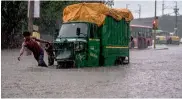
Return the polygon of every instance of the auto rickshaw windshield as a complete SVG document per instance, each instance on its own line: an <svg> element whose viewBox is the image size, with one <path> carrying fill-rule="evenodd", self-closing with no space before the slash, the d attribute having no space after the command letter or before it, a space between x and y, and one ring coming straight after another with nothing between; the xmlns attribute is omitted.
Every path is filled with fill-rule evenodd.
<svg viewBox="0 0 182 99"><path fill-rule="evenodd" d="M80 33L83 34L87 34L88 27L87 24L83 23L69 23L67 24L63 24L61 27L60 31L59 32L59 37L58 35L59 38L66 37L78 37L77 33L75 32L77 32L77 28L80 28ZM85 37L85 35L79 35L79 37Z"/></svg>

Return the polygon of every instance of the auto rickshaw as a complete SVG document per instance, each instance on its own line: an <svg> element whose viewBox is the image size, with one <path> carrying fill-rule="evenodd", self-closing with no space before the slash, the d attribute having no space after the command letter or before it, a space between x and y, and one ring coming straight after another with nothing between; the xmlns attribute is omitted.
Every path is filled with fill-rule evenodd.
<svg viewBox="0 0 182 99"><path fill-rule="evenodd" d="M156 43L159 44L166 44L167 43L166 36L156 36Z"/></svg>
<svg viewBox="0 0 182 99"><path fill-rule="evenodd" d="M167 44L174 44L179 45L180 44L180 40L179 36L170 36L167 40Z"/></svg>

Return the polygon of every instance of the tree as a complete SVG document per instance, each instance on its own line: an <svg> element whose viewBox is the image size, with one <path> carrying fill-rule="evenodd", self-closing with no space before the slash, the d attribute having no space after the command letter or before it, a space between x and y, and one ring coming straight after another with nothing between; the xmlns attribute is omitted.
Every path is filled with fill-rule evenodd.
<svg viewBox="0 0 182 99"><path fill-rule="evenodd" d="M58 29L59 25L58 23L62 23L62 19L63 13L64 8L69 5L83 2L87 2L92 3L96 2L101 3L105 3L102 1L42 1L41 4L41 17L39 21L41 21L38 23L42 23L38 26L41 26L41 33L53 35L53 34L57 27Z"/></svg>
<svg viewBox="0 0 182 99"><path fill-rule="evenodd" d="M17 35L14 33L22 31L17 28L22 26L21 25L21 24L23 20L26 20L26 17L27 13L26 15L27 10L26 8L27 4L24 0L23 2L21 1L2 1L2 7L1 5L2 11L2 17L1 15L2 21L2 48L7 48L9 46L15 46L13 45L15 44L10 41L14 41L14 37Z"/></svg>
<svg viewBox="0 0 182 99"><path fill-rule="evenodd" d="M17 47L17 45L21 45L18 41L16 42L14 41L19 40L21 41L23 39L21 36L22 26L24 26L24 30L28 30L27 25L28 27L27 12L28 2L26 1L2 1L2 7L1 5L2 13L2 17L1 15L2 21L2 32L1 37L2 35L2 48L15 47ZM97 1L40 1L40 18L38 19L34 19L33 21L34 24L39 26L41 31L40 30L41 34L46 34L53 35L54 31L55 33L56 27L59 25L56 23L62 23L63 10L67 5L84 2L90 2L90 3L94 2L103 3L107 3L103 0Z"/></svg>

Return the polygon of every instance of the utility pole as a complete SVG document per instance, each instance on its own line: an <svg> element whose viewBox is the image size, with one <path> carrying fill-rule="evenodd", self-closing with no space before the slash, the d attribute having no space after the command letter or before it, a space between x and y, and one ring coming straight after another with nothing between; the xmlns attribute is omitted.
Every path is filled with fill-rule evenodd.
<svg viewBox="0 0 182 99"><path fill-rule="evenodd" d="M114 4L114 0L108 0L104 3L107 5L108 5L111 9Z"/></svg>
<svg viewBox="0 0 182 99"><path fill-rule="evenodd" d="M162 3L162 16L166 14L164 13L165 9L175 9L173 7L167 6L165 5L165 1L163 0ZM173 13L168 13L168 15L172 14Z"/></svg>
<svg viewBox="0 0 182 99"><path fill-rule="evenodd" d="M135 10L135 13L138 13L139 17L140 20L141 16L141 6L142 5L138 4L139 10Z"/></svg>
<svg viewBox="0 0 182 99"><path fill-rule="evenodd" d="M33 22L34 8L34 1L32 1L28 0L28 16L27 14L28 18L28 30L32 35L33 29ZM31 55L31 51L28 49L26 49L26 53L27 57L29 55Z"/></svg>
<svg viewBox="0 0 182 99"><path fill-rule="evenodd" d="M162 17L164 14L164 8L165 10L164 6L165 6L164 2L165 4L164 0L162 2Z"/></svg>
<svg viewBox="0 0 182 99"><path fill-rule="evenodd" d="M139 8L138 12L139 16L139 20L141 16L141 6L142 5L138 4Z"/></svg>
<svg viewBox="0 0 182 99"><path fill-rule="evenodd" d="M34 1L28 1L28 7L29 5L28 10L28 30L31 34L33 31L33 22L34 8Z"/></svg>
<svg viewBox="0 0 182 99"><path fill-rule="evenodd" d="M154 29L154 49L156 49L156 29ZM154 16L155 14L154 19L155 21L157 19L156 15L157 11L156 13L157 5L157 1L155 0L155 9Z"/></svg>
<svg viewBox="0 0 182 99"><path fill-rule="evenodd" d="M141 17L141 6L142 5L138 4L139 10L131 10L130 8L130 12L131 11L138 14L139 16L139 20ZM131 4L126 4L126 9L128 9L128 6Z"/></svg>
<svg viewBox="0 0 182 99"><path fill-rule="evenodd" d="M177 33L178 27L177 23L178 19L178 13L179 9L177 5L177 1L175 1L176 5L174 9L175 17L175 28L174 28L176 36L178 36L178 31Z"/></svg>
<svg viewBox="0 0 182 99"><path fill-rule="evenodd" d="M131 4L126 4L126 9L128 9L128 6Z"/></svg>

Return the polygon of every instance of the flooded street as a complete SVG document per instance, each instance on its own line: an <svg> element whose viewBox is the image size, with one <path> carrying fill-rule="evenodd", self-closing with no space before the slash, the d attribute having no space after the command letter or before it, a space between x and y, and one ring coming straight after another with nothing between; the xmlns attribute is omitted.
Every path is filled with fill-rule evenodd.
<svg viewBox="0 0 182 99"><path fill-rule="evenodd" d="M116 97L121 98L158 98L182 98L182 45L178 46L166 46L169 48L166 50L155 50L150 48L143 50L138 50L134 49L130 51L131 62L129 65L125 65L108 67L89 68L73 69L56 69L53 67L38 67L36 62L33 58L33 56L23 56L20 62L16 59L19 54L19 50L2 50L1 70L2 74L1 78L2 98L58 98L62 97L67 98L112 98ZM47 61L47 57L43 58L48 62Z"/></svg>

